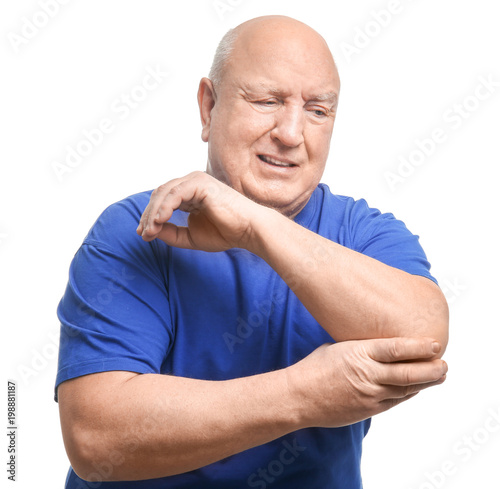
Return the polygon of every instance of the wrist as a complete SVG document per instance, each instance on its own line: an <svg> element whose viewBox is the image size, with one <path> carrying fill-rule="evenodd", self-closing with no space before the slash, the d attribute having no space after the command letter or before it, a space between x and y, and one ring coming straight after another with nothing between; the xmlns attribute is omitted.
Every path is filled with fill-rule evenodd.
<svg viewBox="0 0 500 489"><path fill-rule="evenodd" d="M310 427L314 425L311 419L311 407L307 404L311 396L307 393L309 383L306 378L304 370L302 367L302 362L299 362L284 369L283 368L287 390L287 403L295 427L294 430L297 430Z"/></svg>
<svg viewBox="0 0 500 489"><path fill-rule="evenodd" d="M252 215L250 219L250 226L246 248L249 251L262 258L267 261L267 250L275 243L275 237L280 236L280 230L282 226L282 220L289 220L277 211L271 208L256 204L257 209Z"/></svg>

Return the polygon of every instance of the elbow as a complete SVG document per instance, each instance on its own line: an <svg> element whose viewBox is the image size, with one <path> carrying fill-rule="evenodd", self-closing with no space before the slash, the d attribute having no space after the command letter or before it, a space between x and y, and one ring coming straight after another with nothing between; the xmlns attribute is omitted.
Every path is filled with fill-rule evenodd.
<svg viewBox="0 0 500 489"><path fill-rule="evenodd" d="M442 357L447 347L449 338L449 308L445 297L441 290L436 286L431 295L427 297L423 309L423 314L419 314L419 324L417 328L419 336L424 336L432 338L438 341L441 345L441 350L437 355L438 358Z"/></svg>
<svg viewBox="0 0 500 489"><path fill-rule="evenodd" d="M87 427L79 425L79 423L73 423L71 427L67 429L63 429L63 438L66 451L70 464L77 476L84 480L89 482L116 481L124 480L122 472L125 465L125 454L116 447L107 445L105 440L109 438L104 431L96 431Z"/></svg>
<svg viewBox="0 0 500 489"><path fill-rule="evenodd" d="M130 453L136 448L133 444L134 440L123 430L123 425L115 422L118 415L116 410L111 410L86 386L90 381L89 376L82 376L62 383L58 388L59 411L61 428L65 449L71 465L74 471L82 480L93 482L126 480L127 466L131 456L136 455ZM113 406L113 400L108 402Z"/></svg>
<svg viewBox="0 0 500 489"><path fill-rule="evenodd" d="M66 428L62 422L62 434L66 453L72 468L77 475L84 480L89 480L85 477L89 474L90 458L88 454L88 449L84 443L85 437L84 431L74 423L67 427Z"/></svg>
<svg viewBox="0 0 500 489"><path fill-rule="evenodd" d="M445 351L447 347L449 339L449 315L448 306L445 300L446 308L446 315L444 319L443 317L442 323L440 329L441 339L439 340L442 346L442 351L441 356Z"/></svg>
<svg viewBox="0 0 500 489"><path fill-rule="evenodd" d="M428 336L436 340L441 344L441 348L440 352L436 356L436 358L441 358L444 354L448 345L449 335L448 320L442 319L433 324L430 332Z"/></svg>
<svg viewBox="0 0 500 489"><path fill-rule="evenodd" d="M78 477L86 481L93 482L97 482L109 480L109 475L107 470L104 474L99 461L101 457L98 452L98 448L89 440L93 437L85 429L76 425L76 423L68 430L63 430L63 436L66 452L72 468Z"/></svg>
<svg viewBox="0 0 500 489"><path fill-rule="evenodd" d="M441 357L444 353L447 347L449 339L449 309L447 301L443 293L439 289L439 298L435 299L437 304L436 311L436 317L434 326L436 338L441 344L442 348L439 356Z"/></svg>

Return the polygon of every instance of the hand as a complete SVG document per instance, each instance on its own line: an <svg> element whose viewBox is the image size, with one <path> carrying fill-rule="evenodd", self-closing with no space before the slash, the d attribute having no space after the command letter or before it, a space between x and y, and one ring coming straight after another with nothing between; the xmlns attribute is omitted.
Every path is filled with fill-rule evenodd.
<svg viewBox="0 0 500 489"><path fill-rule="evenodd" d="M159 187L153 192L150 201L141 218L137 231L146 242L158 238L170 245L182 248L195 249L206 251L223 251L233 247L246 248L252 233L252 223L259 213L265 212L265 208L255 203L233 189L207 174L203 172L194 172L184 177L172 180ZM190 213L187 227L177 226L168 222L176 208Z"/></svg>
<svg viewBox="0 0 500 489"><path fill-rule="evenodd" d="M389 409L414 396L421 390L444 382L447 370L447 363L438 359L431 360L441 349L440 344L429 338L400 338L348 341L340 343L323 345L299 362L289 367L289 381L294 398L298 400L299 410L304 427L339 427L357 422Z"/></svg>

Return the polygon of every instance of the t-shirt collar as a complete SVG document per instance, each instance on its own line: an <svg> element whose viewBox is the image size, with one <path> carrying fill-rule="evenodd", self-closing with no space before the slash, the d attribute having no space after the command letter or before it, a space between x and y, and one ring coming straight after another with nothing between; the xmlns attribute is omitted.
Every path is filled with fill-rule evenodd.
<svg viewBox="0 0 500 489"><path fill-rule="evenodd" d="M307 228L309 227L315 214L320 191L319 185L313 192L305 206L294 219L295 222Z"/></svg>

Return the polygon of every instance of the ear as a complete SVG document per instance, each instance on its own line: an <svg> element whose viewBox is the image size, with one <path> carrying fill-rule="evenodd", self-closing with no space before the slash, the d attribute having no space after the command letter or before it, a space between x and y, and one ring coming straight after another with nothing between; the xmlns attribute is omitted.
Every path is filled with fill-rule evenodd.
<svg viewBox="0 0 500 489"><path fill-rule="evenodd" d="M202 140L207 143L210 133L211 113L215 103L216 96L212 81L210 79L203 77L200 82L197 96L202 126Z"/></svg>

